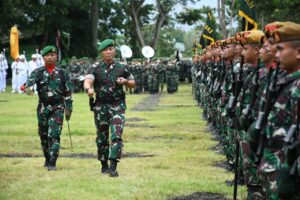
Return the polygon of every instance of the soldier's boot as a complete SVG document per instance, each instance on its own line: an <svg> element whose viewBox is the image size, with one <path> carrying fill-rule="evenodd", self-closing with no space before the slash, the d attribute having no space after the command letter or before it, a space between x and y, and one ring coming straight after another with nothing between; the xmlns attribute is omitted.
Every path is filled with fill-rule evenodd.
<svg viewBox="0 0 300 200"><path fill-rule="evenodd" d="M119 176L117 170L116 171L117 165L117 160L111 160L110 162L110 166L109 171L110 177L118 177Z"/></svg>
<svg viewBox="0 0 300 200"><path fill-rule="evenodd" d="M102 165L101 169L101 173L104 174L108 174L109 173L109 169L108 162L106 161L101 161L101 167Z"/></svg>
<svg viewBox="0 0 300 200"><path fill-rule="evenodd" d="M49 161L49 156L47 151L43 151L45 159L44 166L44 167L48 167Z"/></svg>
<svg viewBox="0 0 300 200"><path fill-rule="evenodd" d="M48 171L55 171L57 169L56 166L56 162L57 158L50 158L49 160L48 167Z"/></svg>

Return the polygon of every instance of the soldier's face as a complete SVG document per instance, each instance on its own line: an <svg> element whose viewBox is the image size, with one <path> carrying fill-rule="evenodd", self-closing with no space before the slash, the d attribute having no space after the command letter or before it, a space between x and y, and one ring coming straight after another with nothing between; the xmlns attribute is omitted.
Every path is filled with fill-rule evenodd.
<svg viewBox="0 0 300 200"><path fill-rule="evenodd" d="M110 62L108 63L112 62L115 56L115 48L113 47L109 47L105 49L101 52L102 57L105 62Z"/></svg>
<svg viewBox="0 0 300 200"><path fill-rule="evenodd" d="M228 45L227 44L224 50L224 54L225 58L230 58L234 56L235 50L235 46L231 44Z"/></svg>
<svg viewBox="0 0 300 200"><path fill-rule="evenodd" d="M292 42L281 42L283 43L278 43L276 47L277 49L276 58L279 62L280 60L281 65L280 65L282 69L286 71L291 73L294 72L297 67L299 67L300 62L299 59L296 58L299 57L300 52L300 48L294 48L291 43Z"/></svg>
<svg viewBox="0 0 300 200"><path fill-rule="evenodd" d="M270 64L273 60L272 47L272 45L268 42L270 41L266 40L265 41L259 52L260 53L260 57L265 64Z"/></svg>
<svg viewBox="0 0 300 200"><path fill-rule="evenodd" d="M57 60L57 54L55 53L47 53L47 54L43 56L44 61L46 65L50 65L54 64Z"/></svg>
<svg viewBox="0 0 300 200"><path fill-rule="evenodd" d="M257 61L259 53L259 51L258 47L253 45L247 44L243 46L243 49L242 54L244 57L244 62L247 63L253 64Z"/></svg>
<svg viewBox="0 0 300 200"><path fill-rule="evenodd" d="M240 56L242 52L243 49L241 45L237 45L235 49L235 55Z"/></svg>

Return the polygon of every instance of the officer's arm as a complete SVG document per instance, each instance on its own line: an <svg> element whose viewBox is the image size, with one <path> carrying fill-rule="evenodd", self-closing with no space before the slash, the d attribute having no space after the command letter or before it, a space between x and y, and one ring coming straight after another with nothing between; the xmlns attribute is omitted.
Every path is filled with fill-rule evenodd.
<svg viewBox="0 0 300 200"><path fill-rule="evenodd" d="M133 80L128 80L127 78L127 83L124 85L129 88L134 88L136 86L134 78Z"/></svg>
<svg viewBox="0 0 300 200"><path fill-rule="evenodd" d="M21 85L20 88L23 91L28 95L31 95L33 92L34 87L33 89L34 84L37 82L37 70L34 70L30 75L28 79L27 78L27 82Z"/></svg>
<svg viewBox="0 0 300 200"><path fill-rule="evenodd" d="M88 94L89 97L92 97L94 94L94 90L93 86L94 80L95 79L94 75L90 74L87 74L85 77L84 84L84 88Z"/></svg>

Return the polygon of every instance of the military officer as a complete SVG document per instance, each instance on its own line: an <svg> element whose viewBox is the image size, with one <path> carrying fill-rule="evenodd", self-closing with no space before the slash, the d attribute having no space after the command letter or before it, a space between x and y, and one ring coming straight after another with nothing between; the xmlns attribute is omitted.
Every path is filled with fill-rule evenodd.
<svg viewBox="0 0 300 200"><path fill-rule="evenodd" d="M45 159L44 167L48 167L48 171L56 170L56 162L59 154L60 142L60 135L62 130L64 113L67 121L70 120L72 109L72 86L69 75L66 71L56 64L57 58L57 50L55 46L48 45L42 50L42 54L45 64L45 66L33 70L28 79L26 84L22 85L20 88L28 94L32 94L34 85L36 84L39 98L37 109L38 126L38 130Z"/></svg>
<svg viewBox="0 0 300 200"><path fill-rule="evenodd" d="M114 40L110 39L105 39L100 45L98 49L102 57L101 61L94 64L88 71L85 77L84 87L89 97L97 96L93 106L95 123L97 131L96 141L98 150L98 158L101 162L101 173L105 174L109 173L111 177L117 177L118 173L116 169L117 165L121 158L123 142L122 138L123 128L124 130L126 104L125 99L125 93L123 90L123 86L130 88L135 88L135 81L133 75L128 72L127 68L114 60L115 54L116 53ZM109 128L111 128L110 133L110 139L109 136ZM110 166L108 166L108 160L110 160Z"/></svg>

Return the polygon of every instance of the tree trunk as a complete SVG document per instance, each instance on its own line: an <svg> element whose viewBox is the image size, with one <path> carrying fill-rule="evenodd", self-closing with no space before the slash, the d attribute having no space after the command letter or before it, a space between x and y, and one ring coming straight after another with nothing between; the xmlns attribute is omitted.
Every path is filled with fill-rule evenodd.
<svg viewBox="0 0 300 200"><path fill-rule="evenodd" d="M223 38L227 38L226 22L225 21L225 6L226 0L218 0L217 11L218 9L218 15L220 26L221 33Z"/></svg>
<svg viewBox="0 0 300 200"><path fill-rule="evenodd" d="M136 8L135 9L134 2L129 3L131 4L132 19L134 23L135 30L138 38L137 38L141 47L145 46L145 44L141 29L141 25L138 18L138 14L141 7L143 3L143 2L136 6L138 7Z"/></svg>
<svg viewBox="0 0 300 200"><path fill-rule="evenodd" d="M163 24L166 18L168 12L164 10L164 9L161 4L159 0L156 0L157 5L159 13L159 15L156 22L154 33L153 39L151 43L151 47L155 50L156 49L159 36L160 31Z"/></svg>
<svg viewBox="0 0 300 200"><path fill-rule="evenodd" d="M234 2L236 1L232 0L231 9L230 24L229 32L229 36L231 37L233 33L233 29L232 31L233 27L233 12Z"/></svg>
<svg viewBox="0 0 300 200"><path fill-rule="evenodd" d="M99 13L99 1L97 0L92 0L91 5L91 22L92 44L92 51L96 53L94 53L92 54L92 58L95 59L97 55L97 47L98 31Z"/></svg>

